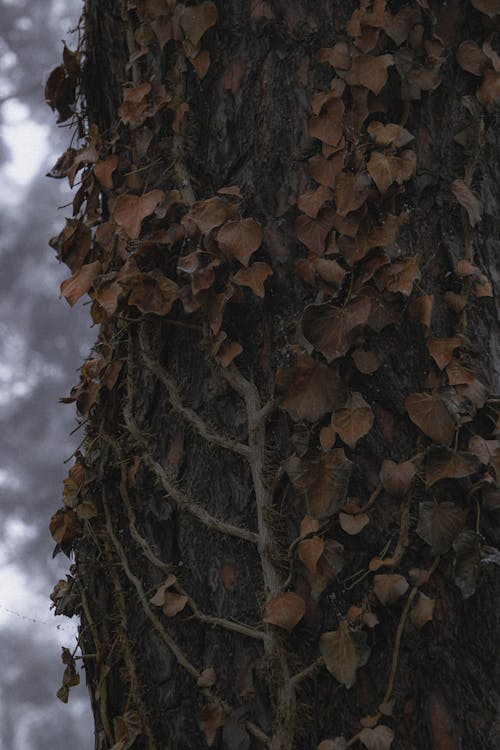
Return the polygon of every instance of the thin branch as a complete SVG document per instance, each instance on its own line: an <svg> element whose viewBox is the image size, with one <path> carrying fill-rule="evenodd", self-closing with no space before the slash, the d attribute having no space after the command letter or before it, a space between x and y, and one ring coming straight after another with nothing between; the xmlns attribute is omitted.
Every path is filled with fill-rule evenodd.
<svg viewBox="0 0 500 750"><path fill-rule="evenodd" d="M319 657L307 667L302 670L291 677L290 684L295 687L302 682L312 676L324 665L324 661L323 657Z"/></svg>
<svg viewBox="0 0 500 750"><path fill-rule="evenodd" d="M242 624L234 621L205 614L198 607L193 598L186 594L186 593L180 585L177 584L173 586L179 593L187 597L189 605L195 618L201 622L210 625L217 626L230 631L235 632L248 637L262 641L265 640L265 633L253 627Z"/></svg>

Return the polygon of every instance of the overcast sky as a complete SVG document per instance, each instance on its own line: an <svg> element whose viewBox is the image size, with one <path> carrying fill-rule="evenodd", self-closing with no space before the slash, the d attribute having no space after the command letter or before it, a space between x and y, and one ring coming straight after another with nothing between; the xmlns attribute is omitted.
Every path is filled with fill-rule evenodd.
<svg viewBox="0 0 500 750"><path fill-rule="evenodd" d="M82 671L82 686L72 689L68 705L61 704L54 695L60 686L63 670L60 655L61 645L74 649L77 621L56 617L49 611L49 596L55 582L68 572L69 562L62 554L52 560L53 543L47 528L52 513L60 507L61 482L69 467L62 462L71 455L82 435L68 436L76 424L74 406L57 404L78 380L78 370L96 334L90 329L88 307L71 310L59 296L59 286L70 270L58 264L47 240L60 231L71 209L57 209L72 200L65 184L43 177L69 143L71 131L55 126L56 117L43 102L43 84L50 70L60 63L63 38L73 47L76 39L67 32L77 24L82 2L78 0L0 0L0 577L0 652L3 658L0 673L0 750L90 750L94 747L93 728Z"/></svg>

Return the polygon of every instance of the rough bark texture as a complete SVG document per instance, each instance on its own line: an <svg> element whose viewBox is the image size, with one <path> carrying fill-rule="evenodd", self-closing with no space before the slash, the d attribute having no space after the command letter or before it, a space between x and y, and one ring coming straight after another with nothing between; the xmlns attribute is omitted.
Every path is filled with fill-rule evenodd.
<svg viewBox="0 0 500 750"><path fill-rule="evenodd" d="M258 424L231 371L213 365L200 322L173 310L166 321L155 315L137 316L114 328L115 357L125 360L114 390L100 393L89 423L86 458L94 477L91 488L98 511L76 545L83 653L99 655L84 661L96 722L96 747L181 750L206 747L200 716L209 721L219 709L228 713L211 746L218 749L310 750L326 738L355 736L363 716L376 713L385 693L403 603L376 609L381 623L367 635L373 653L350 690L342 686L320 665L288 695L291 676L317 661L319 634L337 629L352 604L359 604L369 589L371 574L354 586L350 578L399 535L398 500L383 493L371 510L371 523L359 536L348 536L337 524L325 533L345 545L343 572L291 633L262 625L264 603L279 592L289 574L288 550L306 510L285 475L272 483L280 463L296 450L302 435L282 409ZM85 15L87 58L84 88L89 123L110 136L118 124L117 112L127 80L138 84L141 71L155 70L169 91L177 87L182 73L189 109L182 143L184 162L196 200L211 198L222 185L238 185L245 197L245 213L260 222L266 235L259 257L272 265L273 275L264 301L244 290L244 304L235 303L228 334L236 334L244 349L237 366L256 390L257 409L276 397L275 372L290 364L288 343L296 339L297 320L314 295L298 277L294 265L305 254L295 235L296 199L308 186L307 159L318 150L308 131L312 95L327 85L331 76L315 59L320 47L333 47L356 4L320 0L275 0L267 17L251 18L249 0L217 0L218 21L202 38L212 58L207 75L200 81L189 63L184 74L172 46L157 47L127 70L131 35L138 24L136 12L117 0L87 0ZM452 579L453 557L445 554L424 592L436 600L434 619L420 630L406 622L398 655L393 714L386 722L396 731L391 750L496 750L500 748L498 632L500 588L494 565L482 566L476 593L465 601ZM447 49L441 85L410 105L406 126L416 137L418 169L403 199L410 216L398 239L404 255L420 251L426 292L438 294L448 288L447 276L462 256L465 241L461 211L448 185L462 174L467 157L452 137L469 122L462 98L475 92L475 84L457 67L454 52L461 40L481 35L477 15L464 0L433 4L438 31ZM377 334L385 364L368 378L351 372L350 387L361 390L375 412L375 427L349 455L354 464L350 494L365 502L377 484L382 459L405 460L418 447L417 428L409 422L403 402L410 392L423 390L429 359L421 326L408 319ZM467 328L472 353L494 387L500 380L500 360L494 346L498 320L499 195L500 147L498 104L484 114L484 136L478 155L473 187L482 197L485 215L473 238L476 263L490 272L497 300L476 299L468 307ZM178 187L179 169L170 162L169 110L160 110L143 191ZM169 619L149 601L170 570L195 604ZM411 541L403 568L422 567L426 545L414 532L424 489L414 490L409 508ZM131 744L122 743L115 719L133 710L140 715L143 730ZM447 336L456 316L438 301L433 320L433 335ZM197 509L249 533L242 539L201 522ZM489 544L500 542L496 513L483 513L480 527ZM197 683L198 674L213 666L217 678L211 694L224 702L222 710ZM266 542L258 522L258 482L273 501L261 521L270 531ZM185 409L191 409L223 439L205 438ZM467 504L460 486L450 482L448 499ZM292 571L295 591L308 586L296 562ZM404 105L394 102L393 123L404 117ZM251 458L235 446L255 446ZM392 513L397 520L387 528L384 522Z"/></svg>

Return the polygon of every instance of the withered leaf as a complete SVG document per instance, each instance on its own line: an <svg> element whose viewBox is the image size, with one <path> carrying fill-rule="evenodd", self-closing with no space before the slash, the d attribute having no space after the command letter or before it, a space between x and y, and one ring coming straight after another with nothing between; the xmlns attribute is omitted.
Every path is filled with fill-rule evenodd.
<svg viewBox="0 0 500 750"><path fill-rule="evenodd" d="M68 303L72 306L77 302L80 297L87 293L101 272L102 268L100 261L96 261L92 263L84 265L72 276L61 283L60 291L62 296L66 299Z"/></svg>
<svg viewBox="0 0 500 750"><path fill-rule="evenodd" d="M403 576L396 574L381 574L374 576L374 593L382 604L389 605L393 603L403 595L405 594L409 587L407 580Z"/></svg>
<svg viewBox="0 0 500 750"><path fill-rule="evenodd" d="M395 261L383 271L383 280L385 284L385 289L393 293L399 292L408 297L412 292L414 282L421 280L421 274L419 266L421 258L420 254L401 260Z"/></svg>
<svg viewBox="0 0 500 750"><path fill-rule="evenodd" d="M447 501L440 503L425 501L420 504L419 521L415 532L431 547L433 555L442 555L449 550L455 538L464 527L466 514L463 510L453 503Z"/></svg>
<svg viewBox="0 0 500 750"><path fill-rule="evenodd" d="M328 159L320 155L313 156L308 160L310 176L322 186L332 188L335 184L337 178L342 171L344 165L345 155L345 151L341 150L333 156Z"/></svg>
<svg viewBox="0 0 500 750"><path fill-rule="evenodd" d="M388 76L387 72L387 68L394 65L394 58L389 54L385 54L379 56L361 55L352 60L352 66L345 76L346 82L351 86L364 86L377 95L381 92L387 81Z"/></svg>
<svg viewBox="0 0 500 750"><path fill-rule="evenodd" d="M336 43L333 48L321 48L318 52L316 58L319 63L328 63L336 69L343 70L348 70L351 66L351 56L349 46L347 42L341 41Z"/></svg>
<svg viewBox="0 0 500 750"><path fill-rule="evenodd" d="M376 351L358 348L353 351L351 355L356 366L359 371L364 374L371 374L379 368L381 364L381 359L379 355Z"/></svg>
<svg viewBox="0 0 500 750"><path fill-rule="evenodd" d="M119 159L117 155L112 155L103 160L99 160L94 166L93 172L101 184L105 187L111 190L113 189L113 173L116 169L118 167Z"/></svg>
<svg viewBox="0 0 500 750"><path fill-rule="evenodd" d="M383 725L381 725L374 728L364 728L359 734L359 739L368 750L389 750L394 739L394 733L392 729Z"/></svg>
<svg viewBox="0 0 500 750"><path fill-rule="evenodd" d="M302 317L302 331L306 339L313 345L315 349L323 354L329 362L346 354L363 330L371 310L371 302L365 297L359 297L349 302L342 308L332 306L328 303L319 305L311 305L306 308Z"/></svg>
<svg viewBox="0 0 500 750"><path fill-rule="evenodd" d="M294 367L277 370L276 382L285 389L285 397L279 406L288 412L293 419L302 419L313 423L329 412L343 405L347 396L347 391L340 378L338 372L334 367L330 367L306 354L300 354Z"/></svg>
<svg viewBox="0 0 500 750"><path fill-rule="evenodd" d="M479 459L473 454L462 451L454 451L448 448L431 447L426 455L425 464L425 469L426 487L428 488L441 479L450 478L462 478L470 475L478 471L480 467Z"/></svg>
<svg viewBox="0 0 500 750"><path fill-rule="evenodd" d="M443 296L445 302L451 310L458 314L464 310L467 305L467 297L461 295L447 290Z"/></svg>
<svg viewBox="0 0 500 750"><path fill-rule="evenodd" d="M319 187L314 190L310 190L298 197L297 203L297 207L311 218L315 220L322 205L333 196L330 189L321 184Z"/></svg>
<svg viewBox="0 0 500 750"><path fill-rule="evenodd" d="M179 20L181 26L186 36L192 44L198 45L201 39L208 29L217 23L217 9L215 3L207 0L201 4L184 8Z"/></svg>
<svg viewBox="0 0 500 750"><path fill-rule="evenodd" d="M315 220L306 215L300 215L295 222L295 229L297 237L309 250L319 256L323 255L325 248L326 239L333 226L333 219L335 212L329 209L321 211L319 216Z"/></svg>
<svg viewBox="0 0 500 750"><path fill-rule="evenodd" d="M285 462L284 467L300 499L304 501L304 506L309 514L319 519L326 518L333 514L341 507L345 500L352 468L352 462L347 459L342 449L337 448L322 455L319 459L301 460L296 456L292 456Z"/></svg>
<svg viewBox="0 0 500 750"><path fill-rule="evenodd" d="M434 442L440 445L447 445L453 440L455 433L455 423L439 394L414 393L407 397L405 404L410 419Z"/></svg>
<svg viewBox="0 0 500 750"><path fill-rule="evenodd" d="M302 618L306 610L306 606L303 598L294 592L286 592L275 597L266 603L265 608L264 621L271 624L291 632Z"/></svg>
<svg viewBox="0 0 500 750"><path fill-rule="evenodd" d="M202 234L207 234L213 229L222 225L227 219L229 215L229 206L219 198L215 197L202 201L196 201L190 208L188 212L183 218L182 222L185 226L186 221L192 221Z"/></svg>
<svg viewBox="0 0 500 750"><path fill-rule="evenodd" d="M363 206L368 196L368 191L369 179L365 174L361 173L354 174L350 172L344 171L338 177L335 182L334 191L334 196L338 214L345 216Z"/></svg>
<svg viewBox="0 0 500 750"><path fill-rule="evenodd" d="M500 13L500 0L471 0L471 5L482 13L492 18Z"/></svg>
<svg viewBox="0 0 500 750"><path fill-rule="evenodd" d="M359 534L370 521L368 514L364 513L353 515L341 512L339 515L339 523L343 531L352 536Z"/></svg>
<svg viewBox="0 0 500 750"><path fill-rule="evenodd" d="M426 595L419 591L417 602L410 612L410 619L416 628L419 629L423 627L427 622L433 619L435 600L426 596Z"/></svg>
<svg viewBox="0 0 500 750"><path fill-rule="evenodd" d="M118 113L123 122L130 125L139 126L145 121L149 107L149 103L146 99L147 95L151 92L152 85L147 82L131 88L126 88L123 101L118 110Z"/></svg>
<svg viewBox="0 0 500 750"><path fill-rule="evenodd" d="M49 529L54 541L58 544L70 542L77 536L82 533L82 527L76 513L70 509L57 511L51 518Z"/></svg>
<svg viewBox="0 0 500 750"><path fill-rule="evenodd" d="M462 69L477 76L481 76L484 70L488 65L488 59L487 57L476 42L472 40L466 40L459 45L457 52L457 61Z"/></svg>
<svg viewBox="0 0 500 750"><path fill-rule="evenodd" d="M453 540L453 548L455 552L454 575L455 584L460 588L463 599L469 598L475 593L477 585L481 555L481 535L471 530L464 530Z"/></svg>
<svg viewBox="0 0 500 750"><path fill-rule="evenodd" d="M156 189L142 195L120 195L115 202L113 214L113 218L117 225L121 227L127 234L130 239L137 239L140 234L142 220L151 215L163 198L164 194L162 190Z"/></svg>
<svg viewBox="0 0 500 750"><path fill-rule="evenodd" d="M500 440L486 440L479 436L475 435L470 438L468 447L470 452L476 456L483 465L491 465L494 469L496 474L497 480L500 480Z"/></svg>
<svg viewBox="0 0 500 750"><path fill-rule="evenodd" d="M331 146L337 146L343 135L343 117L345 110L345 106L341 98L332 98L324 108L321 114L312 116L309 125L309 132L311 137L319 139L321 142Z"/></svg>
<svg viewBox="0 0 500 750"><path fill-rule="evenodd" d="M204 669L197 681L197 685L203 688L210 687L214 685L216 681L216 673L213 667L208 668Z"/></svg>
<svg viewBox="0 0 500 750"><path fill-rule="evenodd" d="M394 123L383 124L377 121L372 121L367 128L368 133L374 140L376 145L386 147L391 145L396 148L400 148L406 145L415 138L414 136L402 126Z"/></svg>
<svg viewBox="0 0 500 750"><path fill-rule="evenodd" d="M212 353L224 368L228 367L237 356L242 353L243 349L239 342L227 340L227 334L223 331L219 331L212 347Z"/></svg>
<svg viewBox="0 0 500 750"><path fill-rule="evenodd" d="M328 739L324 740L317 746L317 750L347 750L347 742L344 737L340 737L333 739Z"/></svg>
<svg viewBox="0 0 500 750"><path fill-rule="evenodd" d="M185 595L167 591L164 596L164 600L162 609L165 615L169 617L174 617L178 613L184 609L188 601L188 597Z"/></svg>
<svg viewBox="0 0 500 750"><path fill-rule="evenodd" d="M416 157L415 152L411 150L403 151L401 156L386 155L378 151L373 151L367 164L367 170L380 192L385 193L394 182L400 185L410 179L414 172L416 164Z"/></svg>
<svg viewBox="0 0 500 750"><path fill-rule="evenodd" d="M327 669L340 683L349 689L356 682L356 671L367 663L371 650L367 644L367 634L363 631L350 631L347 620L342 620L337 630L324 633L320 636L319 647L320 653L324 660Z"/></svg>
<svg viewBox="0 0 500 750"><path fill-rule="evenodd" d="M427 343L427 347L430 353L440 370L443 370L452 360L454 350L462 345L462 339L458 337L452 337L454 338L434 339L430 339Z"/></svg>
<svg viewBox="0 0 500 750"><path fill-rule="evenodd" d="M224 224L218 232L217 237L217 241L222 251L227 255L231 257L235 257L243 265L247 268L251 256L261 245L263 238L263 231L261 226L252 218L248 218L237 221L231 221Z"/></svg>
<svg viewBox="0 0 500 750"><path fill-rule="evenodd" d="M234 276L233 279L236 284L250 287L257 296L264 298L265 294L264 281L274 273L268 264L263 262L257 262L247 268L239 270Z"/></svg>
<svg viewBox="0 0 500 750"><path fill-rule="evenodd" d="M455 179L451 185L451 189L457 200L467 212L471 226L474 227L481 220L482 212L482 205L479 199L475 193L473 193L466 183L461 179Z"/></svg>
<svg viewBox="0 0 500 750"><path fill-rule="evenodd" d="M397 463L391 460L384 460L380 472L380 479L385 491L392 495L403 497L409 490L413 479L416 473L416 466L410 461L406 461L401 463Z"/></svg>
<svg viewBox="0 0 500 750"><path fill-rule="evenodd" d="M353 392L342 409L333 414L331 420L331 425L349 447L353 449L360 438L367 434L372 428L374 420L374 414L369 404L365 401L360 393Z"/></svg>
<svg viewBox="0 0 500 750"><path fill-rule="evenodd" d="M424 294L412 300L409 305L409 309L410 315L418 320L428 333L431 324L434 295L430 295Z"/></svg>
<svg viewBox="0 0 500 750"><path fill-rule="evenodd" d="M324 540L316 536L311 537L313 538L301 540L298 545L298 554L299 558L311 574L316 573L317 564L323 553L325 546Z"/></svg>
<svg viewBox="0 0 500 750"><path fill-rule="evenodd" d="M130 277L123 281L124 285L131 290L128 300L130 305L135 305L142 313L153 313L159 315L165 315L169 313L174 303L179 297L180 290L177 284L168 278L163 276L158 272L153 271L148 274L138 274Z"/></svg>
<svg viewBox="0 0 500 750"><path fill-rule="evenodd" d="M225 724L226 712L223 703L219 700L215 698L211 698L208 703L205 704L201 712L200 721L200 726L205 735L206 740L208 747L212 746L215 740L217 734L217 730Z"/></svg>

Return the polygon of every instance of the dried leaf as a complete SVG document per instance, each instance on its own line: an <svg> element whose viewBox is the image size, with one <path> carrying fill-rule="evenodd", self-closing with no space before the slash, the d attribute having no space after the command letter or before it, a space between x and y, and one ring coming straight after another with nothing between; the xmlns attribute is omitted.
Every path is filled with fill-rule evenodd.
<svg viewBox="0 0 500 750"><path fill-rule="evenodd" d="M257 296L264 298L265 294L264 281L274 273L268 264L263 262L257 262L248 268L239 270L233 277L233 281L240 286L249 286Z"/></svg>
<svg viewBox="0 0 500 750"><path fill-rule="evenodd" d="M410 618L414 626L418 629L422 628L425 624L433 619L435 600L426 596L426 595L419 591L417 602L410 612Z"/></svg>
<svg viewBox="0 0 500 750"><path fill-rule="evenodd" d="M215 698L210 698L209 702L202 708L200 719L200 726L205 735L206 740L208 747L212 746L215 740L219 728L224 725L226 714L224 707L221 701Z"/></svg>
<svg viewBox="0 0 500 750"><path fill-rule="evenodd" d="M450 502L437 503L428 501L420 502L419 521L415 532L431 547L432 555L442 555L449 550L455 538L464 527L466 514L461 508Z"/></svg>
<svg viewBox="0 0 500 750"><path fill-rule="evenodd" d="M415 152L411 150L403 151L401 156L386 155L378 151L373 151L367 164L367 170L381 194L385 193L394 182L400 185L411 178L415 170L416 162Z"/></svg>
<svg viewBox="0 0 500 750"><path fill-rule="evenodd" d="M100 261L96 261L92 263L84 265L72 276L61 283L60 291L62 296L66 299L68 303L72 306L91 288L94 282L101 272L102 268Z"/></svg>
<svg viewBox="0 0 500 750"><path fill-rule="evenodd" d="M371 430L374 420L374 414L369 404L365 401L360 393L353 392L342 409L336 412L332 415L331 424L344 442L352 449L354 448L359 439L365 435Z"/></svg>
<svg viewBox="0 0 500 750"><path fill-rule="evenodd" d="M478 197L470 189L464 181L460 179L455 179L451 185L451 190L459 202L467 212L471 226L474 227L481 220L482 210L482 205Z"/></svg>
<svg viewBox="0 0 500 750"><path fill-rule="evenodd" d="M369 180L367 176L362 173L355 174L351 172L343 171L335 181L334 192L335 201L338 214L344 216L360 208L364 205L368 196L368 190Z"/></svg>
<svg viewBox="0 0 500 750"><path fill-rule="evenodd" d="M347 750L347 741L343 737L339 737L334 739L328 739L324 740L317 746L317 750Z"/></svg>
<svg viewBox="0 0 500 750"><path fill-rule="evenodd" d="M418 320L427 332L429 331L431 323L434 295L422 295L410 301L409 308L410 315Z"/></svg>
<svg viewBox="0 0 500 750"><path fill-rule="evenodd" d="M193 222L202 234L207 234L213 229L222 225L226 221L230 214L230 210L227 204L219 198L215 197L210 199L195 202L190 208L188 212L183 218L182 222L184 226L188 220Z"/></svg>
<svg viewBox="0 0 500 750"><path fill-rule="evenodd" d="M217 23L217 9L215 3L208 0L195 6L184 7L180 17L179 22L186 36L193 45L198 45L206 31Z"/></svg>
<svg viewBox="0 0 500 750"><path fill-rule="evenodd" d="M224 368L228 367L231 363L243 350L242 346L237 342L233 341L227 341L227 335L224 331L220 331L217 336L212 346L212 353Z"/></svg>
<svg viewBox="0 0 500 750"><path fill-rule="evenodd" d="M142 313L151 313L164 316L169 313L175 301L179 298L180 290L177 284L167 277L162 276L160 272L153 271L148 274L138 274L124 279L122 283L125 287L131 289L128 301L129 305L135 305Z"/></svg>
<svg viewBox="0 0 500 750"><path fill-rule="evenodd" d="M364 86L377 95L381 92L387 81L388 76L387 72L387 68L394 65L394 59L390 53L378 56L362 55L353 59L351 69L346 73L345 78L346 82L351 86Z"/></svg>
<svg viewBox="0 0 500 750"><path fill-rule="evenodd" d="M335 212L328 208L326 211L321 211L317 219L313 219L308 216L304 215L299 216L295 223L295 230L297 238L313 253L319 256L324 254L326 240L333 226L333 219Z"/></svg>
<svg viewBox="0 0 500 750"><path fill-rule="evenodd" d="M475 296L479 298L486 297L493 297L493 292L492 285L484 274L480 274L477 279L476 283L474 285L474 292Z"/></svg>
<svg viewBox="0 0 500 750"><path fill-rule="evenodd" d="M150 83L147 82L131 88L126 88L123 101L118 110L118 114L124 123L132 126L137 127L143 124L149 114L150 105L146 98L151 91L152 87Z"/></svg>
<svg viewBox="0 0 500 750"><path fill-rule="evenodd" d="M368 133L374 141L376 145L385 147L392 146L396 148L400 148L406 145L414 139L414 136L402 126L394 123L383 124L377 121L371 121L367 128Z"/></svg>
<svg viewBox="0 0 500 750"><path fill-rule="evenodd" d="M216 681L216 674L215 670L211 667L204 669L197 681L197 685L202 688L212 687Z"/></svg>
<svg viewBox="0 0 500 750"><path fill-rule="evenodd" d="M364 374L371 374L379 368L382 362L379 355L376 351L357 348L359 349L354 350L351 355L356 366L359 371Z"/></svg>
<svg viewBox="0 0 500 750"><path fill-rule="evenodd" d="M383 271L383 281L385 285L385 289L393 293L399 292L408 297L413 291L413 285L415 281L419 282L421 278L421 274L419 266L421 258L420 254L408 258L394 262Z"/></svg>
<svg viewBox="0 0 500 750"><path fill-rule="evenodd" d="M373 729L365 728L358 735L359 739L368 750L389 750L394 739L394 734L393 730L386 726L380 725Z"/></svg>
<svg viewBox="0 0 500 750"><path fill-rule="evenodd" d="M455 583L460 589L464 599L470 598L476 591L477 584L481 559L481 534L470 530L464 530L453 540L453 548L455 552L454 575Z"/></svg>
<svg viewBox="0 0 500 750"><path fill-rule="evenodd" d="M406 461L401 463L397 463L391 460L384 460L380 472L380 479L385 491L392 495L402 497L407 493L410 488L411 484L416 473L416 466L410 461Z"/></svg>
<svg viewBox="0 0 500 750"><path fill-rule="evenodd" d="M251 256L261 245L263 238L263 232L261 226L252 218L248 218L237 221L232 221L228 222L222 226L217 235L217 241L221 249L225 254L238 259L242 265L247 267Z"/></svg>
<svg viewBox="0 0 500 750"><path fill-rule="evenodd" d="M426 488L428 488L441 479L450 478L456 479L465 477L477 472L480 467L480 463L477 457L473 454L462 451L454 451L447 448L443 448L431 447L426 456L425 463L425 468Z"/></svg>
<svg viewBox="0 0 500 750"><path fill-rule="evenodd" d="M348 43L343 41L340 41L331 48L321 48L318 52L316 58L319 63L328 63L337 70L349 70L351 66L351 58L350 49Z"/></svg>
<svg viewBox="0 0 500 750"><path fill-rule="evenodd" d="M407 580L403 576L395 574L382 574L374 576L374 593L382 604L389 605L398 600L401 596L405 594L409 587Z"/></svg>
<svg viewBox="0 0 500 750"><path fill-rule="evenodd" d="M488 65L489 62L487 57L476 42L472 40L466 40L459 45L457 52L457 61L462 69L477 76L481 76L484 70Z"/></svg>
<svg viewBox="0 0 500 750"><path fill-rule="evenodd" d="M329 412L343 405L347 397L347 391L340 378L337 370L305 354L300 354L294 367L277 370L276 382L285 389L285 397L279 406L288 412L294 420L303 419L313 423Z"/></svg>
<svg viewBox="0 0 500 750"><path fill-rule="evenodd" d="M339 523L343 531L352 536L359 534L370 521L368 514L364 513L360 513L356 515L352 515L340 512L339 517Z"/></svg>
<svg viewBox="0 0 500 750"><path fill-rule="evenodd" d="M275 597L266 603L265 608L264 621L271 624L291 632L303 617L306 610L306 606L303 598L294 592L286 592Z"/></svg>
<svg viewBox="0 0 500 750"><path fill-rule="evenodd" d="M341 173L344 166L345 155L345 151L341 150L329 159L319 155L311 157L308 161L310 174L313 179L321 185L325 187L333 188L337 178Z"/></svg>
<svg viewBox="0 0 500 750"><path fill-rule="evenodd" d="M346 458L343 449L337 448L322 455L318 460L300 460L297 456L293 456L285 462L284 466L300 499L303 499L307 512L311 515L320 519L329 517L341 507L345 500L353 464Z"/></svg>
<svg viewBox="0 0 500 750"><path fill-rule="evenodd" d="M454 350L462 345L462 339L458 337L452 337L454 338L436 339L430 339L427 343L427 347L430 353L440 370L443 370L452 360Z"/></svg>
<svg viewBox="0 0 500 750"><path fill-rule="evenodd" d="M410 419L435 443L441 445L448 445L454 438L456 426L442 399L438 393L429 394L421 393L414 393L407 397L405 404Z"/></svg>
<svg viewBox="0 0 500 750"><path fill-rule="evenodd" d="M298 554L299 558L311 574L315 574L318 562L323 553L325 546L325 542L320 537L314 536L311 538L302 540L298 545Z"/></svg>
<svg viewBox="0 0 500 750"><path fill-rule="evenodd" d="M351 301L341 308L335 307L328 303L320 305L311 305L306 308L302 317L302 332L306 339L313 345L315 349L323 354L329 362L346 354L362 332L370 314L371 308L371 302L365 297L358 297Z"/></svg>
<svg viewBox="0 0 500 750"><path fill-rule="evenodd" d="M102 185L110 190L113 190L113 172L118 168L119 159L117 155L112 155L107 158L99 161L94 165L93 172L94 174Z"/></svg>
<svg viewBox="0 0 500 750"><path fill-rule="evenodd" d="M500 480L500 440L486 440L479 436L475 435L470 438L468 447L470 452L476 456L483 465L491 465L495 470L497 481Z"/></svg>
<svg viewBox="0 0 500 750"><path fill-rule="evenodd" d="M460 314L464 310L467 305L467 297L460 295L450 291L448 291L442 296L445 302L451 310L458 314Z"/></svg>
<svg viewBox="0 0 500 750"><path fill-rule="evenodd" d="M298 197L297 203L297 207L308 216L313 219L316 219L319 211L325 202L331 199L332 195L331 190L323 185L321 185L314 190L310 190Z"/></svg>
<svg viewBox="0 0 500 750"><path fill-rule="evenodd" d="M140 236L141 224L144 219L152 214L157 206L163 198L164 194L162 190L156 189L139 196L133 195L120 195L115 202L113 213L113 218L117 225L121 227L126 233L130 239L136 239Z"/></svg>
<svg viewBox="0 0 500 750"><path fill-rule="evenodd" d="M370 648L366 645L367 637L365 632L361 631L350 632L347 620L341 620L338 630L324 633L320 636L319 647L320 653L324 660L327 669L340 683L349 689L355 683L357 670L367 663L370 653Z"/></svg>
<svg viewBox="0 0 500 750"><path fill-rule="evenodd" d="M491 18L493 18L500 13L500 0L470 0L473 7Z"/></svg>
<svg viewBox="0 0 500 750"><path fill-rule="evenodd" d="M341 98L332 98L324 108L322 114L313 116L309 123L309 132L311 137L319 139L321 142L331 146L337 146L342 138L344 130L343 121L343 117L345 110L345 106Z"/></svg>

